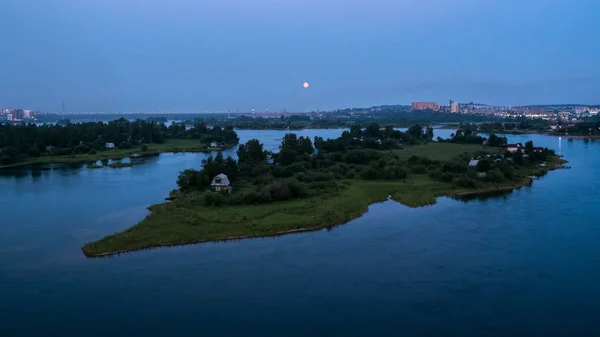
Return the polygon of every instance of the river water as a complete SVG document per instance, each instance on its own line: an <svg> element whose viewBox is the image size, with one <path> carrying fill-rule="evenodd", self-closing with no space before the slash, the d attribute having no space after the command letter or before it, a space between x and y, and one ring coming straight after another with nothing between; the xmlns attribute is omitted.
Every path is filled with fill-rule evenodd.
<svg viewBox="0 0 600 337"><path fill-rule="evenodd" d="M511 142L533 141L561 152L574 168L556 171L507 196L464 202L441 197L434 206L412 209L391 201L373 205L364 216L332 230L270 238L156 249L100 259L85 259L80 249L83 244L132 226L147 214L146 206L161 202L174 187L178 171L199 167L204 154L164 154L147 160L143 165L120 169L53 168L49 170L2 171L0 178L0 336L305 336L596 336L600 334L597 318L600 306L600 142L568 141L541 135L508 136ZM276 149L285 131L238 131L242 141L258 137L271 151ZM298 135L337 137L342 130L304 130ZM437 130L443 138L451 131Z"/></svg>

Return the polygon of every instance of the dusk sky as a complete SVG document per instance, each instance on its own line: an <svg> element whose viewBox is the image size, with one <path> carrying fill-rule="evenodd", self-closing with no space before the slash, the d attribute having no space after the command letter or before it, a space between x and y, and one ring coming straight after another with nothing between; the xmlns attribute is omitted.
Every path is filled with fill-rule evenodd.
<svg viewBox="0 0 600 337"><path fill-rule="evenodd" d="M564 103L600 104L600 0L193 0L0 0L0 107L38 109L59 113L64 99L68 111L102 111L107 112L177 110L219 110L298 111L393 104L408 104L412 101L435 101L446 104L449 99L504 105ZM304 81L311 83L308 89L301 87Z"/></svg>

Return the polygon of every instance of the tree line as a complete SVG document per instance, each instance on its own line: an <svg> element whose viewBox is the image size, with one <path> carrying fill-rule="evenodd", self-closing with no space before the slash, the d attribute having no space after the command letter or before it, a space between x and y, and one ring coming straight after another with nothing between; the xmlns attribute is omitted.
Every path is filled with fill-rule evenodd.
<svg viewBox="0 0 600 337"><path fill-rule="evenodd" d="M0 125L0 165L7 165L26 160L31 157L79 154L94 154L98 151L106 150L106 143L112 143L118 148L125 149L148 144L160 144L169 139L197 139L204 142L236 143L240 140L232 127L225 127L215 126L211 128L200 122L188 129L184 123L174 123L168 126L162 123L140 120L130 121L123 118L106 123L102 122L68 123L61 125L44 124L40 126L33 124L6 124Z"/></svg>

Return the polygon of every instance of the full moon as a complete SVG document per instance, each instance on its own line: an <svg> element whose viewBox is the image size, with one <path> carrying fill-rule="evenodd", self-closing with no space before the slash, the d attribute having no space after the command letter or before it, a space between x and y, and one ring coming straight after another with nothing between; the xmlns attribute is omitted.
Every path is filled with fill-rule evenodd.
<svg viewBox="0 0 600 337"><path fill-rule="evenodd" d="M309 87L309 83L308 82L304 82L303 85L304 88L308 88Z"/></svg>

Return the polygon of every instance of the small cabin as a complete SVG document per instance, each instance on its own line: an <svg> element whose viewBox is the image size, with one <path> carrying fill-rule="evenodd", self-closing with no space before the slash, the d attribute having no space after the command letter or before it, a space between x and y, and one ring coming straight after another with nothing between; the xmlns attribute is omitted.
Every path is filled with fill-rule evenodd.
<svg viewBox="0 0 600 337"><path fill-rule="evenodd" d="M471 167L476 167L478 165L479 161L480 160L473 159L469 162L468 166Z"/></svg>
<svg viewBox="0 0 600 337"><path fill-rule="evenodd" d="M231 185L230 187L230 182L228 178L225 174L221 173L213 178L213 179L210 186L211 190L217 192L226 192L230 193L232 189Z"/></svg>
<svg viewBox="0 0 600 337"><path fill-rule="evenodd" d="M106 143L105 146L105 148L110 149L111 149L115 148L115 144L113 143Z"/></svg>
<svg viewBox="0 0 600 337"><path fill-rule="evenodd" d="M46 151L52 151L54 148L54 146L50 145L48 146L46 146Z"/></svg>
<svg viewBox="0 0 600 337"><path fill-rule="evenodd" d="M512 152L517 152L519 147L518 146L517 144L508 144L507 147L507 151Z"/></svg>

